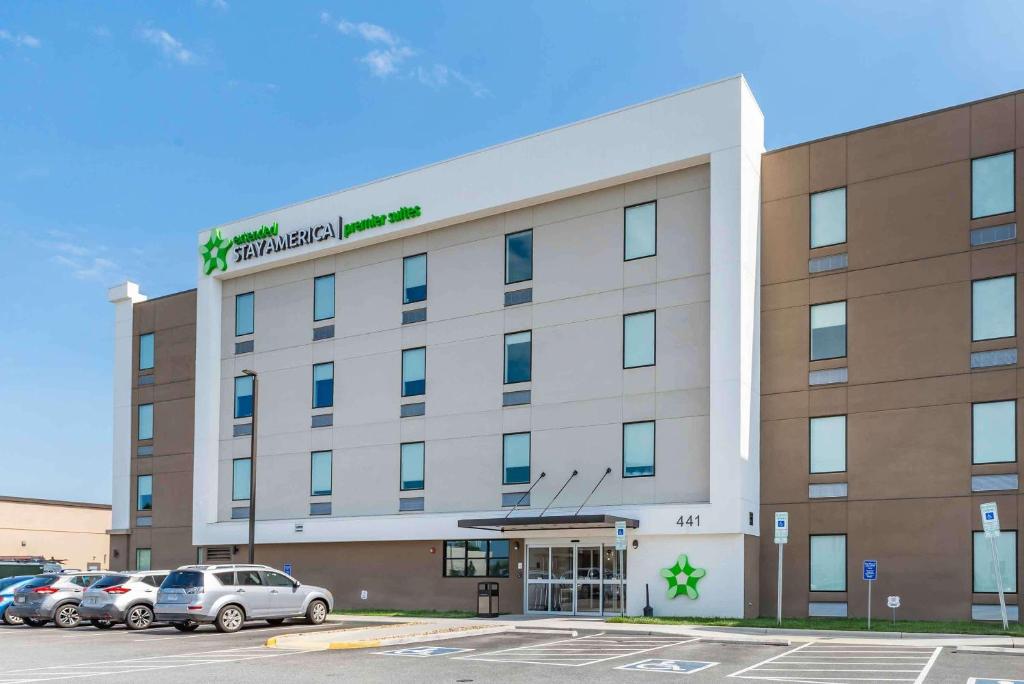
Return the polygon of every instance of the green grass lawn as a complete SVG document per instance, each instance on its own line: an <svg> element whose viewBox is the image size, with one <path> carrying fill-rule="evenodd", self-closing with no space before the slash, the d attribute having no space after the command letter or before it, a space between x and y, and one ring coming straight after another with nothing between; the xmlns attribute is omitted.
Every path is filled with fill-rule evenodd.
<svg viewBox="0 0 1024 684"><path fill-rule="evenodd" d="M612 617L606 621L614 623L680 625L795 629L811 629L868 631L867 622L865 618L784 618L781 627L776 622L775 618L765 617L750 619L684 617ZM883 617L873 619L870 632L891 632L940 633L982 635L1004 635L1024 637L1024 625L1011 623L1008 631L1003 631L1000 623L985 623L965 621L907 621L897 620L895 624Z"/></svg>
<svg viewBox="0 0 1024 684"><path fill-rule="evenodd" d="M477 615L470 611L399 610L383 609L359 609L357 610L336 610L332 612L335 614L386 617L404 617L427 618L433 617L440 618L471 618Z"/></svg>

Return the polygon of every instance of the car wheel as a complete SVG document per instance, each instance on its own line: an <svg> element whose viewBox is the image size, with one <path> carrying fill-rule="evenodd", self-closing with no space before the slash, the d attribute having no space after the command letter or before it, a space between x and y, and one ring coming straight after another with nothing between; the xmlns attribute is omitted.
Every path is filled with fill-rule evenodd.
<svg viewBox="0 0 1024 684"><path fill-rule="evenodd" d="M81 619L77 605L68 603L58 607L54 616L54 624L59 628L73 628L79 626Z"/></svg>
<svg viewBox="0 0 1024 684"><path fill-rule="evenodd" d="M315 599L310 604L306 612L306 619L309 624L319 625L325 622L328 613L327 604L323 600Z"/></svg>
<svg viewBox="0 0 1024 684"><path fill-rule="evenodd" d="M3 622L8 625L14 626L23 624L24 620L20 617L12 616L9 610L4 611L3 618Z"/></svg>
<svg viewBox="0 0 1024 684"><path fill-rule="evenodd" d="M172 626L177 630L183 632L192 632L199 628L199 623L192 621L181 623L172 623Z"/></svg>
<svg viewBox="0 0 1024 684"><path fill-rule="evenodd" d="M39 620L31 618L23 618L24 624L31 627L41 627L45 625L47 621L43 620Z"/></svg>
<svg viewBox="0 0 1024 684"><path fill-rule="evenodd" d="M90 620L92 626L98 629L109 629L113 627L113 623L108 620Z"/></svg>
<svg viewBox="0 0 1024 684"><path fill-rule="evenodd" d="M226 633L233 633L239 631L243 624L245 619L243 609L236 605L229 605L224 607L220 610L214 623L217 630Z"/></svg>
<svg viewBox="0 0 1024 684"><path fill-rule="evenodd" d="M147 605L138 605L131 608L128 612L125 618L126 627L131 630L141 630L146 629L152 624L154 617L152 610Z"/></svg>
<svg viewBox="0 0 1024 684"><path fill-rule="evenodd" d="M272 619L267 619L266 621L269 625L274 626L278 626L284 623L285 619L283 618L274 618Z"/></svg>

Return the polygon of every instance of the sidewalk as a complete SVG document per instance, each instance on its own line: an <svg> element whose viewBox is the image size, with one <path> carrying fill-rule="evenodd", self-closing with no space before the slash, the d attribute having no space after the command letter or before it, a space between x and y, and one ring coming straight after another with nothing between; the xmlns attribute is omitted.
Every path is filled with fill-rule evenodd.
<svg viewBox="0 0 1024 684"><path fill-rule="evenodd" d="M600 618L559 617L511 615L496 619L478 618L413 618L358 615L330 615L329 622L346 623L372 622L378 624L368 627L351 627L307 633L283 635L269 640L267 646L285 649L314 650L368 648L527 630L545 630L555 634L585 630L621 633L671 635L702 639L713 642L747 644L788 645L827 640L831 643L975 648L980 647L1020 648L1024 653L1024 639L1001 636L812 630L785 630L779 629L606 623Z"/></svg>

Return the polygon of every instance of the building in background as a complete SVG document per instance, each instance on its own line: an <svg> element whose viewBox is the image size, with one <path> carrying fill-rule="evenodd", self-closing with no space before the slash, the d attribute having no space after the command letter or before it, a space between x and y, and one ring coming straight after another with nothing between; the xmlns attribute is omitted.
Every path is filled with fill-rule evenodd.
<svg viewBox="0 0 1024 684"><path fill-rule="evenodd" d="M761 113L743 78L732 78L203 232L195 308L195 401L192 541L206 560L245 560L255 385L247 370L258 373L256 557L331 589L339 607L475 608L478 580L498 581L502 611L614 614L641 612L646 584L658 614L744 615L756 612L758 475L756 259L759 174L763 142ZM155 464L162 436L170 432L180 453L193 426L181 386L181 411L161 411L161 325L138 325L137 287L128 283L110 294L118 309L114 524L141 544L140 518L152 525L152 563L158 556L157 524L170 491L175 516L184 504L185 465L170 471ZM156 384L140 388L137 348L155 343ZM628 549L614 547L617 520L626 522ZM139 425L152 430L153 442L137 440ZM175 325L188 327L185 305Z"/></svg>
<svg viewBox="0 0 1024 684"><path fill-rule="evenodd" d="M879 577L873 594L875 614L884 613L887 595L902 596L901 617L932 619L998 619L996 582L987 541L981 533L979 503L996 501L1004 530L998 542L1011 619L1020 619L1022 550L1018 537L1024 518L1018 450L1023 376L1019 366L1020 286L1024 265L1016 214L1024 184L1024 93L1014 93L766 153L762 173L762 525L778 510L790 512L790 540L785 555L786 615L866 615L868 595L861 562L877 559ZM774 614L777 553L771 536L761 537L761 614Z"/></svg>
<svg viewBox="0 0 1024 684"><path fill-rule="evenodd" d="M146 451L133 423L149 401L138 390L137 350L154 326L122 325L115 360L124 392L116 416L114 517L136 538L139 476L150 476L154 525L164 504L159 492L192 482L193 500L173 496L178 542L165 564L188 553L216 561L245 560L254 384L247 370L259 373L257 558L332 589L340 607L472 609L477 579L499 582L502 611L607 614L621 610L619 582L626 584L626 612L639 614L648 585L657 615L774 614L777 552L771 536L756 537L778 510L790 513L791 529L785 560L785 615L864 615L867 608L861 561L878 560L874 613L884 611L886 595L902 596L902 618L998 620L994 569L981 534L978 504L997 501L1004 531L998 543L1011 619L1020 620L1024 512L1018 455L1020 273L1016 211L1024 191L1024 92L1006 95L763 154L758 106L741 79L732 79L203 232L198 292L191 292L192 339L179 341L195 358L194 412L154 414L153 434L194 435L192 472L139 469ZM623 578L614 544L614 521L629 524ZM137 290L130 283L112 296L124 314Z"/></svg>
<svg viewBox="0 0 1024 684"><path fill-rule="evenodd" d="M195 289L151 300L140 294L137 287L129 284L111 288L107 298L115 305L115 352L117 360L114 383L114 446L113 519L110 540L111 568L117 570L171 568L196 561L196 553L191 539L194 389L196 302Z"/></svg>
<svg viewBox="0 0 1024 684"><path fill-rule="evenodd" d="M0 559L36 559L55 560L65 567L84 570L109 568L109 531L111 518L110 505L53 500L0 496Z"/></svg>

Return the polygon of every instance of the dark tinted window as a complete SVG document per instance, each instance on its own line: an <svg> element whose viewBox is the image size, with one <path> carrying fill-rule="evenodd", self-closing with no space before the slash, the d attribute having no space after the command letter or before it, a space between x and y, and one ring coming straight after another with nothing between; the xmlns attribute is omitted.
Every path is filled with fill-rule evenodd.
<svg viewBox="0 0 1024 684"><path fill-rule="evenodd" d="M234 571L225 571L221 572L214 573L214 577L215 577L220 581L222 585L229 586L235 584L235 575Z"/></svg>
<svg viewBox="0 0 1024 684"><path fill-rule="evenodd" d="M56 582L59 577L58 575L49 575L47 576L43 576L35 577L24 585L21 589L31 589L44 586L48 586Z"/></svg>
<svg viewBox="0 0 1024 684"><path fill-rule="evenodd" d="M192 588L205 586L202 572L192 571L172 571L162 585L163 589L174 588Z"/></svg>
<svg viewBox="0 0 1024 684"><path fill-rule="evenodd" d="M259 571L255 570L237 570L238 584L242 586L262 586L263 582Z"/></svg>
<svg viewBox="0 0 1024 684"><path fill-rule="evenodd" d="M120 575L112 575L100 578L93 586L95 588L102 588L116 586L122 584L130 579L128 576Z"/></svg>
<svg viewBox="0 0 1024 684"><path fill-rule="evenodd" d="M516 283L532 279L533 251L532 230L506 235L506 284Z"/></svg>
<svg viewBox="0 0 1024 684"><path fill-rule="evenodd" d="M269 586L284 587L289 587L293 586L292 582L285 576L279 573L273 572L262 572L265 584Z"/></svg>

